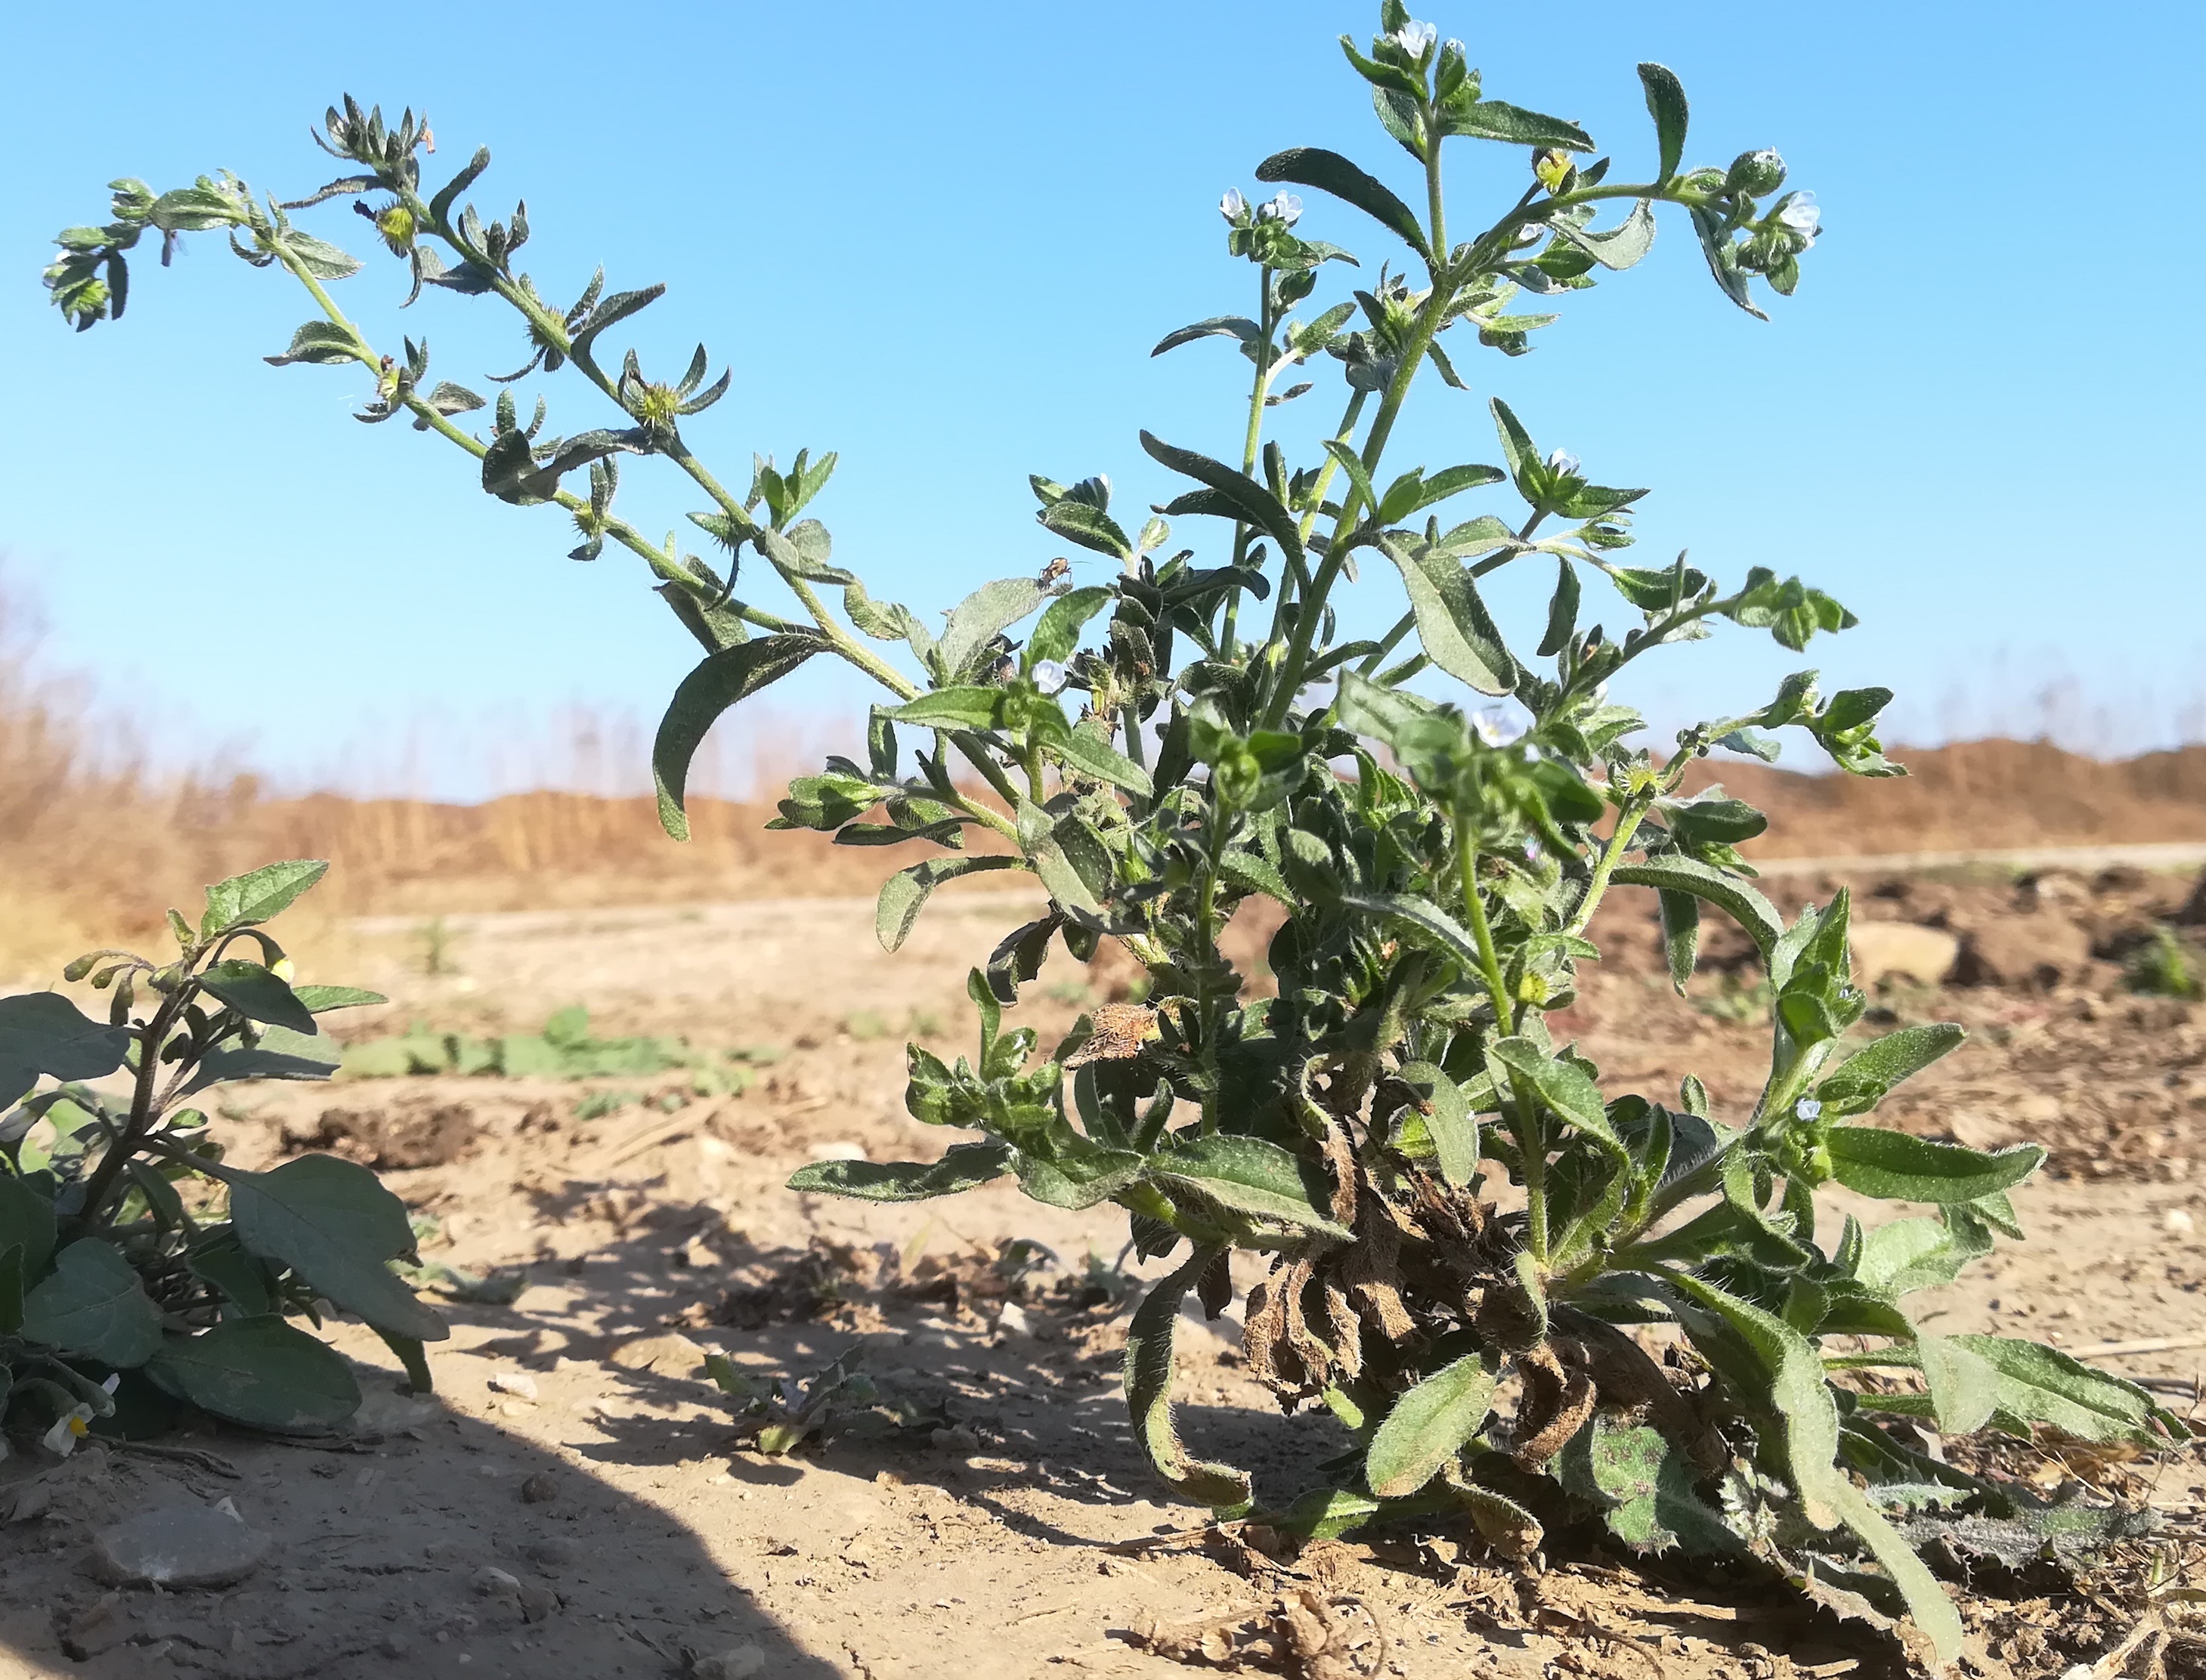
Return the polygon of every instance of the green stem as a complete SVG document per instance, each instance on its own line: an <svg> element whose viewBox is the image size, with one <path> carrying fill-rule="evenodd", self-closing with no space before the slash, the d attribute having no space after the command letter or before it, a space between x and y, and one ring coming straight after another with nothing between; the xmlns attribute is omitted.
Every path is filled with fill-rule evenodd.
<svg viewBox="0 0 2206 1680"><path fill-rule="evenodd" d="M914 699L923 690L862 644L828 611L804 579L768 555L766 558L811 616L816 627L840 657L875 678L901 699ZM555 348L625 414L628 411L619 398L617 383L605 374L587 349L578 354L563 318L552 313L494 268L491 289L528 321L540 343ZM748 510L707 470L677 437L660 452L681 468L729 517L748 526L753 522ZM399 193L420 226L429 228L468 260L480 260L482 254L473 251L410 190Z"/></svg>
<svg viewBox="0 0 2206 1680"><path fill-rule="evenodd" d="M1272 270L1260 265L1260 342L1254 358L1255 366L1244 440L1243 474L1254 478L1261 450L1263 415L1273 372L1272 336L1277 326L1272 286ZM1237 646L1237 614L1243 592L1237 589L1227 592L1219 639L1219 657L1223 662L1231 663ZM1247 522L1236 522L1232 563L1237 569L1243 566L1252 531Z"/></svg>
<svg viewBox="0 0 2206 1680"><path fill-rule="evenodd" d="M1458 813L1456 844L1459 885L1466 920L1478 954L1482 977L1494 1004L1499 1036L1508 1037L1515 1032L1514 1008L1476 880L1477 850L1471 839L1468 823Z"/></svg>
<svg viewBox="0 0 2206 1680"><path fill-rule="evenodd" d="M1600 859L1581 903L1565 932L1573 936L1583 934L1610 885L1613 875L1649 810L1649 804L1634 799L1620 809L1616 827Z"/></svg>
<svg viewBox="0 0 2206 1680"><path fill-rule="evenodd" d="M385 361L279 237L263 241L310 293L331 322L352 337L355 358L380 378ZM615 518L605 521L603 533L637 554L662 581L696 593L704 581L659 549L626 521ZM401 401L419 423L480 460L487 453L486 446L419 397L408 392ZM796 623L737 600L726 604L741 619L770 633L790 633L800 629ZM571 515L587 512L590 505L587 499L560 488L549 499Z"/></svg>
<svg viewBox="0 0 2206 1680"><path fill-rule="evenodd" d="M1440 148L1436 144L1428 147L1427 171L1434 257L1432 285L1426 305L1410 334L1361 454L1368 475L1374 475L1404 400L1456 294L1458 283L1446 277L1445 223L1442 218ZM1361 502L1360 491L1352 485L1342 499L1340 512L1327 543L1326 556L1297 615L1293 633L1264 719L1267 728L1281 727L1302 685L1330 592L1346 562L1345 537L1354 527Z"/></svg>
<svg viewBox="0 0 2206 1680"><path fill-rule="evenodd" d="M1359 672L1368 677L1374 672L1414 626L1416 614L1412 611L1404 614L1389 630L1374 652L1366 657L1358 666Z"/></svg>

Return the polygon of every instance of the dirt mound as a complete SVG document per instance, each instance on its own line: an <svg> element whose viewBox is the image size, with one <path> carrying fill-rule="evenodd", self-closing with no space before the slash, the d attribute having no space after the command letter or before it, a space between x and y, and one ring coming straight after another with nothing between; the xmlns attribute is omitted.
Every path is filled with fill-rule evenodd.
<svg viewBox="0 0 2206 1680"><path fill-rule="evenodd" d="M1943 748L1898 752L1910 773L1905 779L1868 781L1837 774L1810 775L1738 760L1706 761L1688 774L1689 789L1716 783L1770 814L1770 833L1744 849L1759 857L1843 856L1919 852L2206 840L2206 746L2192 746L2113 763L2089 759L2043 742L1988 740Z"/></svg>

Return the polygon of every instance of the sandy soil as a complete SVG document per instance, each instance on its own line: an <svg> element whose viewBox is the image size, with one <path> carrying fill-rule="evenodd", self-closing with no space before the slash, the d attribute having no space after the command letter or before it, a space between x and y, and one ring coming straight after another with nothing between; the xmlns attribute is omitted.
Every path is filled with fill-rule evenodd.
<svg viewBox="0 0 2206 1680"><path fill-rule="evenodd" d="M0 1467L0 1674L599 1677L1186 1675L1190 1663L1308 1674L1827 1677L1896 1671L1887 1640L1803 1606L1781 1586L1580 1547L1510 1570L1450 1531L1267 1556L1261 1536L1200 1532L1200 1511L1158 1502L1126 1429L1116 1378L1125 1322L1110 1284L1122 1223L1046 1210L1000 1187L956 1201L885 1210L783 1192L790 1169L826 1153L928 1157L946 1141L902 1112L902 1038L963 1044L962 977L1011 917L1001 896L943 894L900 956L878 951L867 906L836 902L476 918L452 924L449 974L426 977L408 929L369 929L353 979L397 997L387 1022L531 1030L556 1006L587 1001L599 1031L684 1031L699 1043L779 1047L743 1094L575 1118L587 1085L426 1077L239 1090L226 1117L236 1159L270 1163L343 1109L373 1155L377 1124L432 1141L387 1182L434 1226L424 1259L508 1284L510 1300L444 1299L453 1339L432 1349L438 1393L411 1399L379 1343L356 1325L331 1327L371 1391L356 1438L284 1443L207 1427L146 1448L91 1446L60 1465L27 1453ZM2017 1197L2031 1233L1935 1303L1940 1329L2024 1332L2069 1344L2206 1335L2206 1010L2121 993L2113 956L2139 916L2180 900L2184 882L2120 873L2107 880L1863 882L1866 914L1971 944L1981 927L2051 915L2076 935L2055 974L1966 987L1886 982L1891 1018L1961 1018L1977 1031L1892 1117L1913 1129L1981 1141L2036 1132L2056 1144L2055 1170ZM1606 1069L1652 1092L1701 1071L1722 1106L1748 1100L1761 1031L1725 1016L1750 980L1713 943L1702 1007L1678 1003L1655 977L1644 905L1622 904L1604 931L1613 954L1564 1023ZM1262 1498L1290 1498L1339 1439L1322 1417L1281 1422L1237 1360L1238 1308L1182 1326L1182 1427L1198 1451L1251 1468ZM84 1570L91 1531L129 1508L223 1500L278 1541L271 1559L236 1588L195 1593L109 1592ZM1982 1582L1967 1605L1984 1675L2059 1673L2127 1629L2135 1604L2024 1582L2003 1598ZM764 1375L805 1377L855 1347L879 1392L820 1442L780 1458L746 1446L734 1407L698 1373L707 1351ZM2091 1477L2163 1507L2174 1556L2191 1556L2206 1481L2198 1453L2131 1466L2030 1452L2023 1458L2044 1486ZM1058 957L1023 1010L1046 1034L1070 1023L1091 978ZM2120 1360L2187 1409L2205 1352L2185 1348ZM1806 876L1777 884L1794 899L1829 891ZM1299 1635L1315 1655L1272 1660Z"/></svg>

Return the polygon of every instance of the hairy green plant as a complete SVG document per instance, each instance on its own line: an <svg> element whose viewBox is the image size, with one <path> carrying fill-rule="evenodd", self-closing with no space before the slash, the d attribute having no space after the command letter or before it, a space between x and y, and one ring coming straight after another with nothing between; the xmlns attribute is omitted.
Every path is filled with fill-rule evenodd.
<svg viewBox="0 0 2206 1680"><path fill-rule="evenodd" d="M1228 254L1246 261L1252 307L1178 329L1157 349L1226 339L1247 367L1235 450L1221 460L1143 432L1142 447L1189 487L1136 522L1114 511L1109 480L1031 480L1044 531L1115 569L1076 587L1066 559L980 587L936 629L838 563L813 506L836 456L754 457L747 484L717 478L691 450L683 424L729 390L702 349L671 379L607 337L665 289L606 289L602 271L563 309L516 266L528 217L486 223L466 200L487 151L432 193L420 179L426 122L343 103L316 138L353 171L289 205L222 175L167 194L117 182L111 223L67 232L47 283L80 328L122 312L128 253L142 236L221 228L246 261L289 271L318 307L274 360L366 369L369 423L404 417L474 456L491 495L569 513L586 561L612 544L640 557L705 655L677 689L653 747L662 817L679 837L691 755L724 711L817 656L841 658L879 682L865 753L792 783L776 825L832 831L838 843L931 848L881 891L879 934L896 949L937 885L984 871L1030 873L1050 901L970 976L978 1053L952 1064L913 1046L908 1107L921 1121L979 1133L930 1163L821 1162L796 1174L796 1188L890 1201L942 1196L1006 1177L1055 1207L1123 1206L1141 1254L1174 1261L1133 1314L1124 1375L1136 1430L1178 1496L1229 1510L1251 1502L1248 1475L1189 1456L1172 1423L1172 1335L1183 1296L1223 1309L1236 1248L1273 1256L1247 1308L1245 1359L1285 1403L1327 1405L1356 1437L1283 1520L1328 1534L1390 1512L1466 1511L1498 1548L1529 1552L1554 1514L1599 1510L1630 1545L1757 1555L1912 1619L1946 1657L1961 1629L1916 1547L1964 1522L2030 1524L2024 1496L1953 1469L1918 1434L2035 1428L2149 1447L2185 1433L2143 1391L2026 1342L1926 1332L1907 1303L2016 1230L2006 1194L2043 1159L2030 1145L1988 1154L1859 1123L1891 1088L1956 1046L1958 1028L1915 1026L1858 1044L1845 897L1785 924L1735 849L1765 825L1740 800L1681 791L1686 768L1716 748L1775 758L1774 730L1802 730L1848 774L1895 776L1875 733L1886 689L1824 693L1804 670L1763 704L1687 729L1660 752L1611 688L1642 657L1732 623L1796 651L1855 620L1829 593L1759 568L1727 587L1686 563L1629 564L1637 488L1612 488L1493 399L1499 463L1400 468L1388 447L1419 375L1464 390L1466 348L1523 354L1559 301L1647 255L1662 206L1682 211L1724 295L1759 317L1755 282L1789 295L1821 224L1773 150L1688 169L1686 96L1662 65L1638 69L1655 136L1653 170L1623 180L1577 125L1487 98L1461 46L1385 0L1379 36L1345 54L1419 181L1410 200L1335 152L1297 147L1264 160L1258 181L1324 193L1403 253L1332 305L1296 313L1357 258L1309 234L1298 198L1224 196ZM1595 911L1619 887L1654 893L1676 986L1693 974L1700 917L1712 906L1753 937L1768 985L1769 1073L1750 1107L1718 1115L1697 1079L1676 1093L1615 1093L1547 1023L1571 998ZM360 263L293 224L291 211L347 196L422 289L487 297L518 313L528 356L510 375L576 377L616 412L613 426L556 433L502 393L480 434L458 423L485 398L430 377L425 344L384 354L330 295ZM1144 1004L1097 1006L1049 1056L1001 1017L1055 942L1084 962L1118 939L1145 970ZM645 536L616 511L622 460L664 462L695 485L717 563ZM1451 140L1523 147L1523 192L1483 223L1451 217L1441 166ZM1237 904L1261 894L1285 915L1267 954L1278 998L1251 1002L1219 940ZM1341 640L1335 610L1361 559L1403 592L1406 611L1378 638ZM1483 579L1527 564L1553 569L1546 617L1512 641L1482 599ZM1333 365L1339 414L1300 459L1266 427ZM1815 1192L1827 1183L1938 1211L1868 1229L1819 1217ZM1688 1350L1665 1369L1624 1326L1672 1326ZM1481 712L1410 684L1418 678L1514 705ZM1438 511L1487 490L1517 498L1511 513ZM757 582L787 592L787 614L756 604ZM1174 521L1216 536L1176 547Z"/></svg>
<svg viewBox="0 0 2206 1680"><path fill-rule="evenodd" d="M416 1240L403 1205L365 1167L327 1155L305 1155L263 1173L232 1167L195 1098L230 1081L328 1079L338 1054L318 1032L317 1015L385 1000L355 987L291 985L289 961L265 926L324 874L322 861L277 863L208 888L199 922L168 913L177 953L164 962L110 949L80 956L63 974L112 994L104 1023L52 991L0 998L0 1411L12 1429L43 1430L46 1447L64 1453L104 1418L142 1430L186 1403L228 1420L278 1432L323 1430L351 1416L361 1397L349 1366L331 1347L288 1321L333 1304L367 1320L401 1358L419 1391L431 1385L422 1345L449 1332L390 1267L414 1257ZM116 1092L88 1085L122 1074L128 1081Z"/></svg>
<svg viewBox="0 0 2206 1680"><path fill-rule="evenodd" d="M2193 1001L2206 994L2206 985L2202 985L2197 958L2172 927L2157 924L2150 938L2131 955L2125 966L2125 982L2131 992Z"/></svg>

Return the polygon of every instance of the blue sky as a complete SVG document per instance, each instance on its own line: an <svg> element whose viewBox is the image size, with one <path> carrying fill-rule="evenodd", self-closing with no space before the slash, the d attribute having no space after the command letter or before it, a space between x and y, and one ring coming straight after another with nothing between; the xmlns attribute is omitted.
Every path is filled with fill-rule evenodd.
<svg viewBox="0 0 2206 1680"><path fill-rule="evenodd" d="M204 236L166 273L141 264L125 321L70 336L36 283L57 228L103 218L105 180L132 173L164 189L221 166L294 197L334 173L305 128L340 91L432 115L438 176L486 142L497 160L474 194L487 215L526 197L535 233L522 265L563 300L604 260L615 287L665 279L671 294L634 325L647 366L676 371L697 338L736 373L732 394L685 434L738 479L750 450L839 450L843 468L818 510L875 590L932 611L987 578L1034 569L1063 545L1034 526L1024 475L1109 473L1130 504L1172 493L1136 444L1139 426L1224 456L1237 448L1245 365L1220 341L1148 360L1155 339L1184 321L1249 307L1252 270L1225 255L1215 199L1284 146L1332 145L1406 188L1411 164L1380 131L1333 38L1369 33L1374 8L1299 1L1102 7L664 5L384 6L373 26L290 6L108 7L96 39L51 7L21 16L0 138L17 161L0 231L0 320L14 393L0 414L0 544L11 589L44 611L51 665L99 672L102 695L172 760L235 753L294 783L415 777L462 795L528 775L563 712L650 722L695 652L620 552L578 566L561 515L491 502L457 451L402 427L356 426L357 372L263 365L307 312L289 281L246 268ZM1814 651L1831 681L1893 686L1906 737L2036 729L2040 691L2059 687L2066 724L2134 747L2195 729L2206 672L2200 538L2182 509L2203 439L2198 218L2171 188L2206 140L2191 76L2206 35L2195 6L1953 3L1762 8L1598 0L1567 9L1432 8L1441 32L1466 39L1490 96L1582 120L1629 178L1652 158L1634 61L1668 63L1693 98L1692 163L1774 144L1826 211L1799 294L1757 324L1719 297L1680 219L1640 268L1573 298L1527 358L1458 350L1475 394L1423 391L1395 447L1403 464L1495 459L1483 398L1494 391L1606 482L1649 485L1639 554L1733 576L1756 563L1804 574L1852 606L1863 627ZM517 325L492 302L434 294L402 315L399 265L378 259L338 294L379 343L426 334L438 374L473 384L522 359ZM1625 694L1666 722L1756 700L1794 660L1740 631L1672 653ZM1522 182L1521 152L1459 140L1452 150L1453 222L1483 222ZM657 532L700 503L667 472L635 469L623 511ZM861 701L860 683L815 666L786 689L775 728ZM1312 195L1306 229L1380 263L1399 253L1356 213ZM555 430L605 422L592 394L560 378L548 384ZM368 229L337 203L308 224L365 257ZM1390 622L1398 586L1366 574L1353 622ZM1280 422L1299 441L1338 410L1325 383Z"/></svg>

